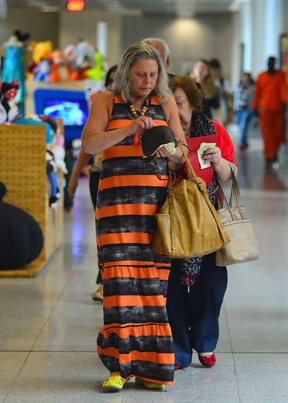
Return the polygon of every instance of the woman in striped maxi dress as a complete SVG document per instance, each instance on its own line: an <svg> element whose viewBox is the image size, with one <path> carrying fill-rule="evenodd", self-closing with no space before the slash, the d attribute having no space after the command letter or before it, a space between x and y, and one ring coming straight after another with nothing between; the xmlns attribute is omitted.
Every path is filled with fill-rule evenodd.
<svg viewBox="0 0 288 403"><path fill-rule="evenodd" d="M165 200L169 168L175 170L184 163L184 155L178 146L173 156L163 146L151 157L143 158L143 153L139 138L144 130L160 125L168 125L178 140L186 143L180 123L176 104L168 88L166 71L156 50L144 43L138 43L131 46L125 51L119 64L112 92L99 93L93 101L89 117L82 134L82 145L84 152L92 154L102 151L102 166L96 210L97 242L101 262L104 291L103 309L104 313L104 325L101 329L97 341L99 357L111 374L103 384L104 391L117 391L122 389L125 383L132 377L136 377L136 382L149 389L163 390L165 386L173 384L174 368L174 355L172 338L165 305L170 259L153 253L151 246L151 239L156 226L155 215L159 207Z"/></svg>

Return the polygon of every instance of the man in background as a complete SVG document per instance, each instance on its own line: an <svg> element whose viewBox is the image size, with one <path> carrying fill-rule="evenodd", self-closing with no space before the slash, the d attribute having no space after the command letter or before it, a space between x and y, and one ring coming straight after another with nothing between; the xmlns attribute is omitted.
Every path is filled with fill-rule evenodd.
<svg viewBox="0 0 288 403"><path fill-rule="evenodd" d="M278 167L278 152L281 144L285 142L285 118L287 99L287 87L285 73L281 70L275 68L276 61L275 57L270 56L268 60L268 69L258 75L255 84L252 103L252 107L255 113L259 118L260 128L264 144L264 156L266 165L265 166L268 170L272 168L274 169Z"/></svg>
<svg viewBox="0 0 288 403"><path fill-rule="evenodd" d="M170 58L170 50L168 45L166 41L165 41L161 38L157 38L151 37L149 38L145 38L140 42L144 42L147 43L151 46L158 51L168 75L168 82L174 75L170 73L168 73L168 71L170 64L171 59Z"/></svg>

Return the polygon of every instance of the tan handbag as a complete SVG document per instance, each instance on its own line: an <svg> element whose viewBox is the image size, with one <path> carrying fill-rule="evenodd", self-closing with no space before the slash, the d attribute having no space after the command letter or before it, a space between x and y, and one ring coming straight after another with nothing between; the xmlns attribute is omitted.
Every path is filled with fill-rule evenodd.
<svg viewBox="0 0 288 403"><path fill-rule="evenodd" d="M251 222L246 216L245 209L241 201L239 186L234 173L233 175L229 203L227 200L219 182L218 203L221 207L218 211L219 216L231 238L231 242L216 252L216 266L225 266L239 263L243 263L255 260L259 258L258 245Z"/></svg>
<svg viewBox="0 0 288 403"><path fill-rule="evenodd" d="M156 213L157 228L152 240L152 246L155 252L177 259L200 256L214 252L227 244L230 240L229 235L225 229L214 207L211 203L208 196L205 181L195 175L195 173L188 158L186 158L187 168L187 179L182 179L173 184L173 180L170 177L168 188L168 193L167 198L157 214Z"/></svg>

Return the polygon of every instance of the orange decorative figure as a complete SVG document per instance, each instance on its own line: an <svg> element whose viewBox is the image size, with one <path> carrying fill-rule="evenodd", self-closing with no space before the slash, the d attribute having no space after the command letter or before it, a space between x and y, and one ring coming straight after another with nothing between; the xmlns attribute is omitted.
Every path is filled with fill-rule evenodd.
<svg viewBox="0 0 288 403"><path fill-rule="evenodd" d="M61 76L59 71L59 67L63 64L63 53L62 51L58 49L54 49L51 54L51 71L49 76L49 80L52 84L53 83L61 81Z"/></svg>

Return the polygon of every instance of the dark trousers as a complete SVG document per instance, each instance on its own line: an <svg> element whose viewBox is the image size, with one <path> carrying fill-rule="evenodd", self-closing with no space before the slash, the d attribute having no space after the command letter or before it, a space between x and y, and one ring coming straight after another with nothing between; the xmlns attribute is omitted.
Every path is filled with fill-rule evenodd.
<svg viewBox="0 0 288 403"><path fill-rule="evenodd" d="M248 144L248 129L250 121L253 115L253 113L251 109L244 109L240 110L237 110L236 113L237 123L239 127L240 133L240 145L244 145Z"/></svg>
<svg viewBox="0 0 288 403"><path fill-rule="evenodd" d="M98 189L99 185L100 176L100 172L92 172L90 173L89 182L89 188L91 200L95 211L96 208L96 205Z"/></svg>
<svg viewBox="0 0 288 403"><path fill-rule="evenodd" d="M167 306L169 320L172 330L175 355L175 363L184 367L190 366L192 359L192 348L198 352L211 352L215 350L219 336L219 322L218 320L222 303L227 286L227 271L226 267L219 267L215 265L215 253L203 257L200 274L193 286L188 290L187 286L181 285L181 260L172 260L171 268L168 285Z"/></svg>
<svg viewBox="0 0 288 403"><path fill-rule="evenodd" d="M97 196L99 183L100 177L100 172L92 172L90 173L89 182L89 188L91 200L95 211L96 207ZM98 275L96 281L97 284L101 284L103 283L102 280L101 272L99 269Z"/></svg>

